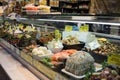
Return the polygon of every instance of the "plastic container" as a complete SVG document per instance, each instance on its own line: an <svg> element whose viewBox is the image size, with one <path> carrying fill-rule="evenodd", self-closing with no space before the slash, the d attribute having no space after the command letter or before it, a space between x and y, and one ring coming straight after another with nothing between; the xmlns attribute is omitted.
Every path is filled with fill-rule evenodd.
<svg viewBox="0 0 120 80"><path fill-rule="evenodd" d="M84 48L85 44L84 42L80 42L80 44L70 45L63 44L64 48L63 46L63 49L73 49L82 50L80 49Z"/></svg>
<svg viewBox="0 0 120 80"><path fill-rule="evenodd" d="M89 52L91 56L95 59L95 62L100 63L104 63L102 62L107 61L107 55L102 55L97 53Z"/></svg>

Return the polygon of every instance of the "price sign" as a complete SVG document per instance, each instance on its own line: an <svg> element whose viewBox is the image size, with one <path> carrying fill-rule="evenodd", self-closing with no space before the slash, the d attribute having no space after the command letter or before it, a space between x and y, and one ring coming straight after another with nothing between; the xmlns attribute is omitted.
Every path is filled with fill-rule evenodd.
<svg viewBox="0 0 120 80"><path fill-rule="evenodd" d="M12 33L14 31L11 29L7 31L10 33Z"/></svg>
<svg viewBox="0 0 120 80"><path fill-rule="evenodd" d="M72 31L72 26L68 25L65 26L65 31Z"/></svg>
<svg viewBox="0 0 120 80"><path fill-rule="evenodd" d="M80 26L79 31L82 32L88 32L89 30L89 25L85 24L85 25Z"/></svg>
<svg viewBox="0 0 120 80"><path fill-rule="evenodd" d="M21 29L23 29L23 25L21 24L20 24L17 26Z"/></svg>
<svg viewBox="0 0 120 80"><path fill-rule="evenodd" d="M93 50L101 46L96 39L95 40L89 43L88 44L91 50Z"/></svg>
<svg viewBox="0 0 120 80"><path fill-rule="evenodd" d="M84 26L80 26L79 30L80 32L84 32Z"/></svg>
<svg viewBox="0 0 120 80"><path fill-rule="evenodd" d="M108 56L108 63L111 64L115 65L120 66L120 55L118 54L112 54Z"/></svg>
<svg viewBox="0 0 120 80"><path fill-rule="evenodd" d="M30 31L30 26L28 26L24 29L27 31Z"/></svg>
<svg viewBox="0 0 120 80"><path fill-rule="evenodd" d="M55 30L55 38L56 40L60 40L61 38L61 34L59 30Z"/></svg>
<svg viewBox="0 0 120 80"><path fill-rule="evenodd" d="M32 31L35 31L35 27L32 27Z"/></svg>
<svg viewBox="0 0 120 80"><path fill-rule="evenodd" d="M84 31L87 32L89 31L89 25L85 24L87 25L84 25Z"/></svg>

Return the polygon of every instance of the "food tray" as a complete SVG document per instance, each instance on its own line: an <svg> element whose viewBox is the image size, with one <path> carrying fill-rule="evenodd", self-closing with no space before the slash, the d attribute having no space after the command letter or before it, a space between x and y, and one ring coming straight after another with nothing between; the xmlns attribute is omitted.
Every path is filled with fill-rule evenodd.
<svg viewBox="0 0 120 80"><path fill-rule="evenodd" d="M61 70L61 71L66 74L72 77L77 79L81 79L85 77L85 75L79 76L73 74L69 72L64 69ZM96 72L102 69L102 65L98 64L99 63L94 63L95 67L95 70Z"/></svg>
<svg viewBox="0 0 120 80"><path fill-rule="evenodd" d="M89 52L92 57L94 58L96 63L101 63L107 60L107 55L102 55L97 53L91 52Z"/></svg>
<svg viewBox="0 0 120 80"><path fill-rule="evenodd" d="M64 69L61 70L61 71L66 74L72 77L77 79L81 79L85 77L85 75L81 76L78 76L73 74L69 72Z"/></svg>
<svg viewBox="0 0 120 80"><path fill-rule="evenodd" d="M63 44L64 48L63 46L63 49L73 49L82 50L80 49L84 48L85 44L84 42L80 42L80 44L70 45Z"/></svg>

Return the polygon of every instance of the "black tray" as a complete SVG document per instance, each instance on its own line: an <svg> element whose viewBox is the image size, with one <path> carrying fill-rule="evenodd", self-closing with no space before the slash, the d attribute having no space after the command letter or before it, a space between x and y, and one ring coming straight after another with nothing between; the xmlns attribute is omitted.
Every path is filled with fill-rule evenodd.
<svg viewBox="0 0 120 80"><path fill-rule="evenodd" d="M62 48L66 50L67 49L73 49L82 50L80 49L84 48L85 44L84 42L80 42L80 44L70 45L63 44L64 47Z"/></svg>
<svg viewBox="0 0 120 80"><path fill-rule="evenodd" d="M100 63L104 63L102 62L107 61L107 55L102 55L97 53L91 52L89 52L91 56L95 59L95 62Z"/></svg>

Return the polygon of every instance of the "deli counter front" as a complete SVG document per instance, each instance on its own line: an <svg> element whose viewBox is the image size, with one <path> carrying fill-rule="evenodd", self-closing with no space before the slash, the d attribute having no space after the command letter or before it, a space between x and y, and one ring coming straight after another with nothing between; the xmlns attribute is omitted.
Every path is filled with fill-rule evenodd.
<svg viewBox="0 0 120 80"><path fill-rule="evenodd" d="M42 18L32 18L33 16L31 17L22 17L18 19L20 20L11 20L8 18L4 18L4 22L1 22L0 29L1 30L0 35L0 45L24 65L39 78L43 80L97 80L101 79L110 80L120 80L120 58L119 60L120 54L120 25L119 21L120 19L119 17L95 16L71 16L73 17L65 16L55 16L44 19Z"/></svg>

